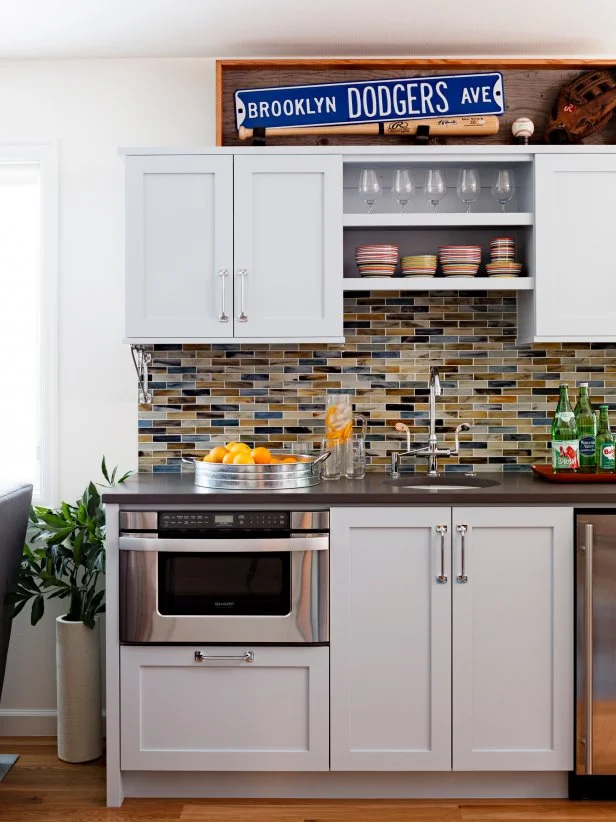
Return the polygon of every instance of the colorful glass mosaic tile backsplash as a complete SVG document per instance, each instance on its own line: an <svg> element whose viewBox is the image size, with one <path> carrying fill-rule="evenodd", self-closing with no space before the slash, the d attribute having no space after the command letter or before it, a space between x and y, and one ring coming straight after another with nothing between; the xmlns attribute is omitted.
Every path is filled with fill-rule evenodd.
<svg viewBox="0 0 616 822"><path fill-rule="evenodd" d="M310 344L155 345L153 349L153 404L139 406L139 468L143 471L181 471L181 454L203 455L212 445L235 439L263 443L277 448L298 440L316 444L323 430L325 394L344 391L354 394L354 411L368 418L368 467L378 470L389 464L388 454L404 443L394 427L399 420L410 425L414 442L425 442L428 432L428 377L431 364L440 368L443 395L437 399L437 434L441 445L452 445L454 426L465 420L472 428L462 439L460 457L440 461L445 470L527 470L531 462L547 462L550 424L561 381L567 382L575 402L579 382L588 381L593 404L605 401L616 409L616 344L549 344L533 347L516 345L516 297L511 292L366 293L344 297L346 343L338 345ZM425 470L426 460L416 460L417 470Z"/></svg>

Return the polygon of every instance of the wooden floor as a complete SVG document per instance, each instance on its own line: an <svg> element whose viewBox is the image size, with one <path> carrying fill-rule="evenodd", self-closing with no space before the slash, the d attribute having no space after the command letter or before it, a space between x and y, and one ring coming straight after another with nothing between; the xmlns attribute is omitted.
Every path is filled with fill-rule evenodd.
<svg viewBox="0 0 616 822"><path fill-rule="evenodd" d="M0 738L0 753L21 753L21 758L0 784L0 822L181 822L344 822L487 822L534 822L557 820L574 820L578 822L616 820L616 803L572 803L562 800L421 800L271 800L126 800L121 809L106 809L104 803L105 773L103 760L83 765L68 765L57 760L54 739L30 738Z"/></svg>

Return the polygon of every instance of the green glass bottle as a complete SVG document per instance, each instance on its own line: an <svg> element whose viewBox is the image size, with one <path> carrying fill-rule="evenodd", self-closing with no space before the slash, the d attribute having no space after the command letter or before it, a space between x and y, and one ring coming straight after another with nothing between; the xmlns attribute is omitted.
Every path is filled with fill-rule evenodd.
<svg viewBox="0 0 616 822"><path fill-rule="evenodd" d="M574 410L575 419L577 426L579 441L579 473L595 473L597 466L597 451L596 447L597 425L597 420L589 398L587 383L580 383L578 401Z"/></svg>
<svg viewBox="0 0 616 822"><path fill-rule="evenodd" d="M597 471L600 473L613 473L615 469L615 442L610 426L608 405L600 405L599 425L596 443L597 461Z"/></svg>
<svg viewBox="0 0 616 822"><path fill-rule="evenodd" d="M579 443L577 427L573 410L569 401L567 384L561 384L559 400L551 427L552 453L552 464L554 473L572 473L577 471L579 467Z"/></svg>

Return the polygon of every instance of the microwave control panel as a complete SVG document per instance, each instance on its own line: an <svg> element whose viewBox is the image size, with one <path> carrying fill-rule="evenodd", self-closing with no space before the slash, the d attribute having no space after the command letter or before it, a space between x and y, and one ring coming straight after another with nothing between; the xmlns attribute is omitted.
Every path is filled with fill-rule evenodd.
<svg viewBox="0 0 616 822"><path fill-rule="evenodd" d="M289 512L264 511L224 512L200 511L196 512L184 511L176 512L159 512L158 517L158 532L184 530L195 531L208 530L255 530L288 530L290 526L290 517Z"/></svg>

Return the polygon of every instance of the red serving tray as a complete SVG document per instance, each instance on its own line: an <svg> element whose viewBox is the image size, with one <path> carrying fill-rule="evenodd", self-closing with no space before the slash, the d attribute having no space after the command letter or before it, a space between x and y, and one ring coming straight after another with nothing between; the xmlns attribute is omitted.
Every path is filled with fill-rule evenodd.
<svg viewBox="0 0 616 822"><path fill-rule="evenodd" d="M553 482L578 483L616 483L616 473L611 474L601 473L590 473L586 474L582 473L554 473L552 466L548 464L534 465L531 466L532 471L539 477L545 480Z"/></svg>

